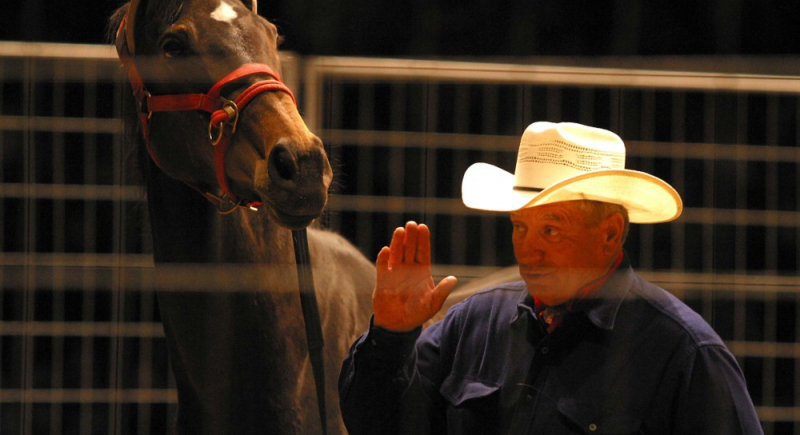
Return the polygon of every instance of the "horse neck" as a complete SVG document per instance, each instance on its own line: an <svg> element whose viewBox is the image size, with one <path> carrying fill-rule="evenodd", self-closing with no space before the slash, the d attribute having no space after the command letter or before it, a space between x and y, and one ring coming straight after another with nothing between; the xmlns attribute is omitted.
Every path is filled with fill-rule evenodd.
<svg viewBox="0 0 800 435"><path fill-rule="evenodd" d="M197 192L159 172L146 177L156 263L270 263L242 269L227 264L223 271L256 270L255 285L241 291L240 275L209 291L160 291L159 308L179 395L177 424L181 433L302 433L290 430L301 422L302 410L314 406L301 387L308 384L298 382L306 355L304 347L292 343L303 343L303 333L293 256L290 231L276 227L259 213L242 210L222 216ZM208 279L209 283L216 282L207 269L219 273L217 269L193 265L189 279Z"/></svg>
<svg viewBox="0 0 800 435"><path fill-rule="evenodd" d="M260 212L241 210L225 215L218 212L215 206L193 189L169 177L152 165L146 176L146 184L153 239L154 258L156 263L284 263L293 262L290 232L273 223Z"/></svg>

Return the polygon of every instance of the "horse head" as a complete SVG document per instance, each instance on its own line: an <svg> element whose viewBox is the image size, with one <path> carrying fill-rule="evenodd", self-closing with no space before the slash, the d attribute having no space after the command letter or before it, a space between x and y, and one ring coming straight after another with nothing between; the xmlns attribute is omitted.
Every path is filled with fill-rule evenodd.
<svg viewBox="0 0 800 435"><path fill-rule="evenodd" d="M308 130L298 111L292 93L280 80L279 38L277 27L256 13L256 0L132 0L117 32L117 48L131 78L150 156L166 174L197 189L213 202L240 205L263 206L274 222L291 229L304 228L320 215L326 203L332 172L321 140Z"/></svg>

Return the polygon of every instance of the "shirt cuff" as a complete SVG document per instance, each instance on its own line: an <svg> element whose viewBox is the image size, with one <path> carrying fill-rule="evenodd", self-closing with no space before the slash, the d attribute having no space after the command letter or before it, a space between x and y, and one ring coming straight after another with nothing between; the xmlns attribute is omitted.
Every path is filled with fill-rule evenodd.
<svg viewBox="0 0 800 435"><path fill-rule="evenodd" d="M411 355L414 349L417 339L421 332L422 326L408 332L394 332L375 325L371 317L369 330L364 339L360 347L360 351L370 358L383 361L403 361Z"/></svg>

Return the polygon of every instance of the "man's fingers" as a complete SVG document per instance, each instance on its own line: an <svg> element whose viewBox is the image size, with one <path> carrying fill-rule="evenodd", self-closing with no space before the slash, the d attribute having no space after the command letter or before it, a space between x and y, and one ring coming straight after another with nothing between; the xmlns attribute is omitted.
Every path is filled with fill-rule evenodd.
<svg viewBox="0 0 800 435"><path fill-rule="evenodd" d="M457 283L457 278L453 276L447 276L440 281L433 291L431 304L432 306L432 313L437 313L442 307L450 292L455 286Z"/></svg>
<svg viewBox="0 0 800 435"><path fill-rule="evenodd" d="M384 246L378 254L376 261L377 279L378 283L382 282L389 269L390 249Z"/></svg>
<svg viewBox="0 0 800 435"><path fill-rule="evenodd" d="M407 222L405 227L404 248L404 256L403 258L404 262L413 264L416 260L418 231L418 225L413 221Z"/></svg>
<svg viewBox="0 0 800 435"><path fill-rule="evenodd" d="M379 252L376 259L376 267L379 269L387 269L388 267L390 255L390 249L384 246Z"/></svg>
<svg viewBox="0 0 800 435"><path fill-rule="evenodd" d="M393 267L401 263L403 259L403 248L405 236L405 228L399 227L395 229L393 234L389 249L390 249L390 254L388 263L389 267Z"/></svg>
<svg viewBox="0 0 800 435"><path fill-rule="evenodd" d="M417 251L416 256L418 263L425 265L431 264L431 248L430 231L426 224L422 224L418 226L417 247Z"/></svg>

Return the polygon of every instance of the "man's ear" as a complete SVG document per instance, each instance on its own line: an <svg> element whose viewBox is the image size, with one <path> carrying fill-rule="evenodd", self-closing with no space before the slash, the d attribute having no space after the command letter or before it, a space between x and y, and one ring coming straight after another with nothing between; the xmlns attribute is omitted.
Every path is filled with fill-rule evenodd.
<svg viewBox="0 0 800 435"><path fill-rule="evenodd" d="M624 229L624 217L619 213L614 213L603 221L603 232L604 238L603 242L604 246L604 252L609 255L614 255L621 246Z"/></svg>

